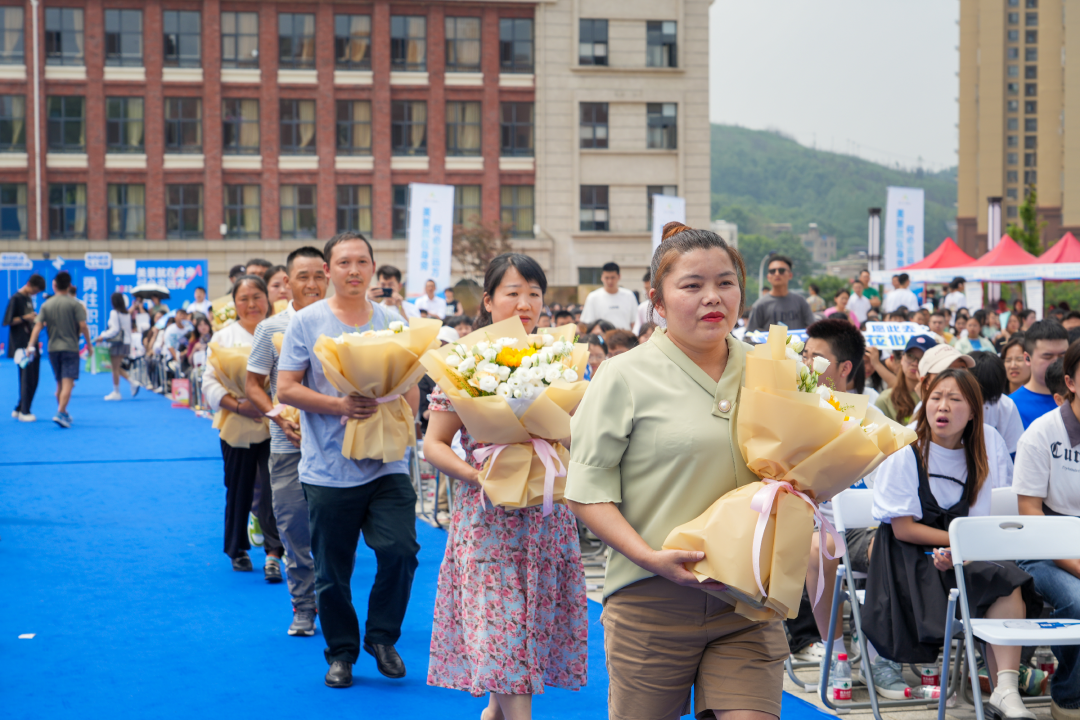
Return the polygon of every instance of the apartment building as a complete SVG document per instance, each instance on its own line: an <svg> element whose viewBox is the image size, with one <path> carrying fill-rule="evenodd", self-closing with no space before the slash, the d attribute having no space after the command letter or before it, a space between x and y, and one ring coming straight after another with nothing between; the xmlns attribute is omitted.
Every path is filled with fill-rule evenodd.
<svg viewBox="0 0 1080 720"><path fill-rule="evenodd" d="M975 256L986 251L988 197L1002 197L1002 226L1019 221L1018 210L1029 188L1036 188L1039 221L1047 223L1041 234L1044 244L1054 243L1067 231L1080 232L1080 6L1068 0L960 0L959 151L957 241L965 251Z"/></svg>

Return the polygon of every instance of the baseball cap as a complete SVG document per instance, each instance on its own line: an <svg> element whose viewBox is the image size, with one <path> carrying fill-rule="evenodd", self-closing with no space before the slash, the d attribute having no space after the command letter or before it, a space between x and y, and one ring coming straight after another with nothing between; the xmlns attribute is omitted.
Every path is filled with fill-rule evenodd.
<svg viewBox="0 0 1080 720"><path fill-rule="evenodd" d="M911 337L904 348L904 353L912 349L919 349L927 352L928 350L939 344L932 336L926 334L922 334Z"/></svg>
<svg viewBox="0 0 1080 720"><path fill-rule="evenodd" d="M968 369L975 367L975 360L969 355L962 354L950 345L939 344L927 351L919 362L918 371L920 376L925 376L929 374L938 374L951 367L955 361L962 360Z"/></svg>
<svg viewBox="0 0 1080 720"><path fill-rule="evenodd" d="M437 335L437 339L445 343L451 343L460 341L460 336L456 329L446 326L442 326Z"/></svg>

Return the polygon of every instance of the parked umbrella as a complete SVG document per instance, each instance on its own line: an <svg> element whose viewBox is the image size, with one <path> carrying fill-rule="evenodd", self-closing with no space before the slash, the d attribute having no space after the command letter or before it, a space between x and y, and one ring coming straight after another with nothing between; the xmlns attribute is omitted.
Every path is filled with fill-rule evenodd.
<svg viewBox="0 0 1080 720"><path fill-rule="evenodd" d="M145 283L135 287L131 292L134 297L141 298L150 298L156 296L162 299L166 299L170 298L170 294L169 290L160 284L152 283Z"/></svg>

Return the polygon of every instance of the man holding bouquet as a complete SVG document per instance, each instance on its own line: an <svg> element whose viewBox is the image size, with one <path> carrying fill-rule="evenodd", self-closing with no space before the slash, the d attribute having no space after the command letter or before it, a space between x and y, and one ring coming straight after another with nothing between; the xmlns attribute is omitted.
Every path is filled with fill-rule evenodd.
<svg viewBox="0 0 1080 720"><path fill-rule="evenodd" d="M352 604L350 584L358 538L362 530L365 543L375 552L378 567L369 599L363 649L376 658L379 671L388 678L404 677L405 666L395 649L408 602L419 549L415 531L415 493L409 476L407 458L390 464L373 459L351 460L341 454L346 431L342 419L364 419L374 415L379 404L375 399L339 393L327 378L314 350L320 336L335 338L347 333L386 329L398 317L366 297L376 267L371 246L362 235L346 231L334 236L324 247L325 268L336 291L331 299L314 303L296 313L284 337L278 369L278 393L280 401L301 410L301 457L298 474L308 505L318 610L327 646L324 654L330 666L324 682L330 687L349 687L361 644L358 620ZM419 393L415 386L403 395L416 414Z"/></svg>

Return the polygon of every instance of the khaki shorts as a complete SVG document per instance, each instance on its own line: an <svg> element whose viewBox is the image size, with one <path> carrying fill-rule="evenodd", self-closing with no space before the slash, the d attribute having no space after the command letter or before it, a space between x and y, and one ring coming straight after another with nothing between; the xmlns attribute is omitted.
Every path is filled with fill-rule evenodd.
<svg viewBox="0 0 1080 720"><path fill-rule="evenodd" d="M711 717L710 710L756 710L780 717L783 682L783 665L789 650L781 620L755 623L735 613L733 606L698 589L680 586L662 578L654 577L631 584L606 598L602 617L609 677L609 719L614 720L671 720L690 713L690 690L694 688L694 712L697 718Z"/></svg>

